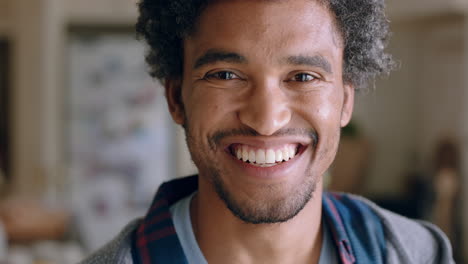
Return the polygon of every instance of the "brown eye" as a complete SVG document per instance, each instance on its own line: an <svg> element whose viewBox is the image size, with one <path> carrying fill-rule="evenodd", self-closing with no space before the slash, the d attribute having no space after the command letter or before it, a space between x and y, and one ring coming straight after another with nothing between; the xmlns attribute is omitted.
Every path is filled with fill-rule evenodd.
<svg viewBox="0 0 468 264"><path fill-rule="evenodd" d="M294 76L292 80L294 81L303 82L308 82L312 81L316 79L313 75L305 73L300 73L295 75Z"/></svg>
<svg viewBox="0 0 468 264"><path fill-rule="evenodd" d="M206 75L205 78L206 79L210 79L227 80L240 79L235 73L228 71L218 71L220 72L211 73Z"/></svg>

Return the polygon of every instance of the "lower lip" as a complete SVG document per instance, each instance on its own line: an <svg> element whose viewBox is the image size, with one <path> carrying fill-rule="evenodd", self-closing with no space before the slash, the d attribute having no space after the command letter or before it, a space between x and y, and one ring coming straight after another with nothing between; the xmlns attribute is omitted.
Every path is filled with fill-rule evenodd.
<svg viewBox="0 0 468 264"><path fill-rule="evenodd" d="M304 155L309 149L309 147L305 147L305 148L299 151L294 158L288 161L280 163L280 164L268 167L262 167L250 164L238 159L231 154L227 152L226 154L239 166L245 171L245 174L255 179L262 179L266 180L283 178L288 176L293 168L297 166L306 155Z"/></svg>

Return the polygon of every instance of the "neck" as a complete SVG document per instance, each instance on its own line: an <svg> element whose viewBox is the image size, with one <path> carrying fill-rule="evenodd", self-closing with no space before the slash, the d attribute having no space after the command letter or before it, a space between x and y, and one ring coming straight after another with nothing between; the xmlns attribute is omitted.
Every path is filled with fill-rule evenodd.
<svg viewBox="0 0 468 264"><path fill-rule="evenodd" d="M192 201L191 206L191 217L196 239L208 263L318 263L322 242L321 214L322 202L322 191L321 182L319 182L312 198L300 213L285 223L271 224L248 224L235 217L214 192L202 184L199 185L199 191Z"/></svg>

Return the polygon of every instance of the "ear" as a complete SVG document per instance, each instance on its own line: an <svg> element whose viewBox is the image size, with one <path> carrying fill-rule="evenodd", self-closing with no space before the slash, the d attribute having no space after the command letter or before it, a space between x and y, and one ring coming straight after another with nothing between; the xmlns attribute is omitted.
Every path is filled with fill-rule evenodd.
<svg viewBox="0 0 468 264"><path fill-rule="evenodd" d="M185 115L184 107L182 97L182 84L181 80L177 79L166 79L164 84L166 97L167 102L169 111L173 119L176 123L180 125L184 125Z"/></svg>
<svg viewBox="0 0 468 264"><path fill-rule="evenodd" d="M355 91L354 86L349 84L345 84L344 87L344 94L342 111L341 116L341 127L345 127L350 121L352 116L354 105L354 99Z"/></svg>

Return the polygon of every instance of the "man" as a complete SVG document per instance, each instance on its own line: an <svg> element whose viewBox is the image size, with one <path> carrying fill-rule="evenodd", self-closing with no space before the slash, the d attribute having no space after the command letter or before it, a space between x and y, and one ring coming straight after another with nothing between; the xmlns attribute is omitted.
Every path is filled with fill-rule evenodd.
<svg viewBox="0 0 468 264"><path fill-rule="evenodd" d="M451 249L444 235L431 224L414 222L379 208L367 200L349 195L322 193L322 176L333 161L339 144L340 129L348 123L352 114L355 90L363 88L368 80L392 69L392 59L384 51L388 29L381 0L260 0L205 1L143 0L139 5L140 15L136 30L149 44L148 62L153 76L164 82L169 110L175 122L184 127L191 156L199 171L199 176L175 180L161 186L146 217L132 223L112 242L83 263L387 263L452 263Z"/></svg>

